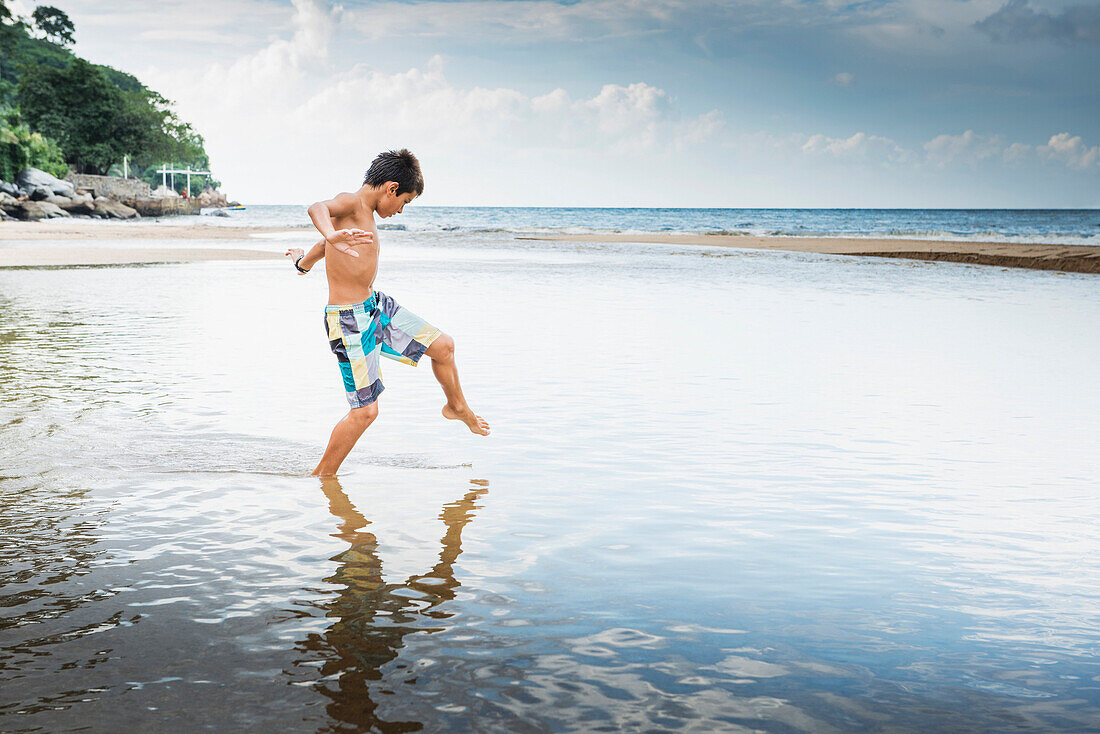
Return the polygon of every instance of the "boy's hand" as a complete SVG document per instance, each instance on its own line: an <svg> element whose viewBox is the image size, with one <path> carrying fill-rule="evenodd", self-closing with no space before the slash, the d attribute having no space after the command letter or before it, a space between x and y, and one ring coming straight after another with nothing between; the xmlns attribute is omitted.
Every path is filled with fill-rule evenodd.
<svg viewBox="0 0 1100 734"><path fill-rule="evenodd" d="M299 262L305 255L305 251L300 248L288 248L285 254L294 264L300 275L306 274L300 269Z"/></svg>
<svg viewBox="0 0 1100 734"><path fill-rule="evenodd" d="M332 245L335 249L355 257L359 257L359 253L352 249L354 246L369 245L374 243L374 235L361 229L342 229L334 232L332 236L327 238L327 242Z"/></svg>

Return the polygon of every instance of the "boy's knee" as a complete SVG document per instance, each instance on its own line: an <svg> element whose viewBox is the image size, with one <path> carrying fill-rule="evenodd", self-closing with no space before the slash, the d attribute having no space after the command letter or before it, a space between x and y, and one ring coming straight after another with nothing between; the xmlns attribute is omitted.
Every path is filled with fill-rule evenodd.
<svg viewBox="0 0 1100 734"><path fill-rule="evenodd" d="M453 358L455 350L455 343L453 338L447 334L442 334L432 343L431 348L432 354L428 355L433 359L447 360Z"/></svg>
<svg viewBox="0 0 1100 734"><path fill-rule="evenodd" d="M355 424L365 428L371 424L378 416L378 404L376 402L365 406L351 409L349 413L349 419Z"/></svg>

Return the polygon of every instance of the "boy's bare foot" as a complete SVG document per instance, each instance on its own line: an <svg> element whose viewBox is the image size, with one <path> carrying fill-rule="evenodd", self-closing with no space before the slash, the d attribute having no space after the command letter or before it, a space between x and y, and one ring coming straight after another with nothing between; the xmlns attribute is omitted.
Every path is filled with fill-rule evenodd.
<svg viewBox="0 0 1100 734"><path fill-rule="evenodd" d="M481 435L489 435L490 431L489 425L482 417L475 415L471 409L467 406L462 410L453 409L450 405L445 405L442 409L442 415L448 419L461 421L466 424L473 433Z"/></svg>

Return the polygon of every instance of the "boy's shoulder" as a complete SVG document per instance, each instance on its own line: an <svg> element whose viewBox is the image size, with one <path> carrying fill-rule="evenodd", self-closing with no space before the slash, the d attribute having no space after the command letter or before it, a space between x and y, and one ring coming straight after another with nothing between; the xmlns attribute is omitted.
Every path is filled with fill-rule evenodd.
<svg viewBox="0 0 1100 734"><path fill-rule="evenodd" d="M353 192L341 192L334 195L329 201L330 204L336 204L342 209L350 209L354 210L360 208L361 204L360 196Z"/></svg>
<svg viewBox="0 0 1100 734"><path fill-rule="evenodd" d="M342 192L337 194L331 199L325 202L329 211L330 216L344 220L351 220L358 223L372 221L370 209L365 204L358 193L350 192Z"/></svg>

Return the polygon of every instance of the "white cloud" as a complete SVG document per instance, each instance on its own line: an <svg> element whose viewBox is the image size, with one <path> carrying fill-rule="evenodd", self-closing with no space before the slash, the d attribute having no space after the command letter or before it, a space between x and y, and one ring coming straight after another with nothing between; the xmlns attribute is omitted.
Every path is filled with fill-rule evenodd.
<svg viewBox="0 0 1100 734"><path fill-rule="evenodd" d="M449 57L430 56L437 49L455 50L455 39L484 39L488 55L501 46L638 36L647 49L654 34L704 35L713 46L756 27L815 33L875 29L875 42L894 52L946 48L961 41L989 44L971 25L997 10L1005 0L897 0L884 4L835 0L720 0L697 4L682 0L586 0L576 3L492 0L380 2L336 8L320 0L295 0L293 8L273 0L198 0L187 6L138 0L66 0L64 9L75 17L80 54L124 68L177 102L180 114L206 136L213 166L230 196L256 202L308 201L356 185L373 154L390 147L409 146L421 156L427 177L427 203L697 204L796 203L851 203L904 203L920 178L939 197L944 182L970 175L976 191L989 192L995 166L1011 162L1018 171L1066 179L1067 168L1095 170L1100 152L1065 132L1043 141L1009 143L999 136L972 131L904 142L852 128L834 138L777 124L758 134L726 121L720 111L683 111L673 88L662 89L642 77L609 79L590 69L581 90L565 79L534 88L457 83ZM831 85L876 84L873 70L839 63ZM653 180L692 180L692 197L668 202L669 190L652 184ZM715 101L749 120L762 109L749 100ZM371 53L401 43L404 62ZM377 58L388 67L349 63L348 58ZM802 130L825 129L826 119L800 122ZM116 43L119 35L133 40L124 47Z"/></svg>
<svg viewBox="0 0 1100 734"><path fill-rule="evenodd" d="M418 2L397 2L390 0L371 4L349 10L349 23L360 33L374 38L420 36L490 35L497 40L530 42L533 38L571 41L657 32L681 32L694 39L702 33L738 34L758 28L794 27L811 28L861 23L879 16L880 10L862 2L834 2L823 4L809 0L710 0L706 2L688 2L680 0L595 0L567 3L538 0L469 0L465 2L451 2L447 0L422 0Z"/></svg>
<svg viewBox="0 0 1100 734"><path fill-rule="evenodd" d="M1028 0L1008 0L999 10L974 24L976 28L994 40L1002 43L1041 40L1052 40L1064 43L1077 42L1095 44L1100 43L1100 8L1095 3L1073 5L1056 14L1039 9L1031 8Z"/></svg>
<svg viewBox="0 0 1100 734"><path fill-rule="evenodd" d="M941 166L960 161L973 165L1001 155L1005 148L1003 140L1000 136L984 136L976 133L972 130L967 130L960 135L941 134L923 145L928 161Z"/></svg>
<svg viewBox="0 0 1100 734"><path fill-rule="evenodd" d="M867 134L863 132L857 132L846 138L834 138L819 134L811 135L801 146L801 150L805 153L831 156L835 158L843 158L896 163L904 163L912 160L912 154L889 138Z"/></svg>
<svg viewBox="0 0 1100 734"><path fill-rule="evenodd" d="M171 59L177 63L193 64L223 50L240 52L262 45L264 38L286 29L288 14L285 4L268 0L190 0L186 3L152 2L145 0L68 0L56 3L76 24L77 53L99 59L104 63L117 63L117 59L125 59L131 67L136 59ZM120 38L126 38L126 44L119 44Z"/></svg>
<svg viewBox="0 0 1100 734"><path fill-rule="evenodd" d="M1100 146L1086 146L1080 136L1073 136L1069 133L1060 133L1052 136L1046 144L1036 146L1020 142L1006 143L1001 135L982 135L968 130L959 135L942 134L923 144L927 161L941 167L951 164L964 163L973 167L987 161L999 160L1008 163L1019 163L1027 160L1035 153L1047 161L1059 162L1070 168L1083 169L1100 165Z"/></svg>
<svg viewBox="0 0 1100 734"><path fill-rule="evenodd" d="M522 192L531 175L508 163L539 155L577 162L579 174L605 180L608 167L627 158L647 158L654 167L663 156L703 142L721 129L723 121L717 110L696 116L683 115L667 91L645 83L605 84L594 96L574 98L563 88L533 97L511 88L457 87L446 78L443 59L434 56L425 67L390 74L361 65L342 70L329 58L335 30L344 20L346 11L314 0L296 0L292 33L229 63L212 63L199 75L192 69L151 69L143 76L152 86L177 99L182 117L193 120L206 137L214 168L229 189L261 201L302 201L333 192L333 186L353 187L374 154L386 148L408 146L418 153L425 165L428 192L440 203L468 201L473 160L486 170L495 169L501 186Z"/></svg>
<svg viewBox="0 0 1100 734"><path fill-rule="evenodd" d="M1015 142L1004 149L1003 156L1003 160L1007 163L1011 163L1021 161L1027 158L1033 149L1031 145Z"/></svg>
<svg viewBox="0 0 1100 734"><path fill-rule="evenodd" d="M1084 169L1094 166L1100 166L1100 146L1089 147L1084 144L1080 136L1072 136L1066 132L1053 135L1046 145L1036 148L1040 155L1046 158L1064 162L1069 168Z"/></svg>

